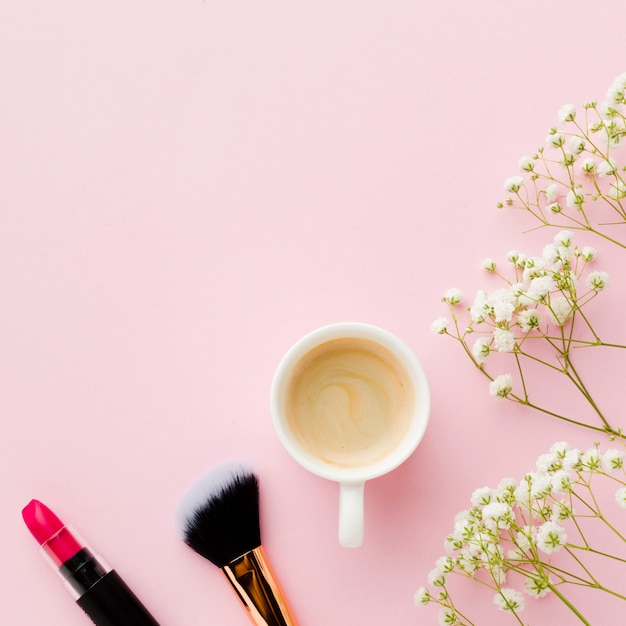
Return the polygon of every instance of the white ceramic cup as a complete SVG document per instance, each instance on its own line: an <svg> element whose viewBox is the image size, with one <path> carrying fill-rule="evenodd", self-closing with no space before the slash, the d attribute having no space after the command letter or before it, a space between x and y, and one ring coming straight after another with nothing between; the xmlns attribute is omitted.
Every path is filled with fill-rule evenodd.
<svg viewBox="0 0 626 626"><path fill-rule="evenodd" d="M366 481L383 475L398 467L414 452L426 431L430 410L430 394L427 380L421 364L411 350L397 337L385 330L368 324L346 322L328 325L313 331L303 337L289 349L277 367L271 387L270 402L273 423L279 439L293 458L306 469L321 477L338 482L340 486L339 509L339 543L346 547L357 547L362 544L364 532L364 487ZM405 379L412 388L413 401L409 411L408 422L392 448L380 458L357 466L339 466L321 457L302 444L301 435L295 434L287 416L289 391L304 357L328 342L342 339L368 340L394 354L396 363L404 370Z"/></svg>

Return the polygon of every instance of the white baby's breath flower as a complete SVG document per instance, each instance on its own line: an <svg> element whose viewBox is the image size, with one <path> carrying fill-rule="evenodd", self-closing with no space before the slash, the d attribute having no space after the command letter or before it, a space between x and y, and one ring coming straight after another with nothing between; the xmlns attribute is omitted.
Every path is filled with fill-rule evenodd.
<svg viewBox="0 0 626 626"><path fill-rule="evenodd" d="M562 212L563 208L558 202L549 203L546 207L547 210L554 214L557 214Z"/></svg>
<svg viewBox="0 0 626 626"><path fill-rule="evenodd" d="M626 197L626 185L621 179L617 179L611 184L608 196L613 199L618 200Z"/></svg>
<svg viewBox="0 0 626 626"><path fill-rule="evenodd" d="M416 606L423 606L429 603L431 599L430 593L427 588L422 586L415 591L414 598L414 602Z"/></svg>
<svg viewBox="0 0 626 626"><path fill-rule="evenodd" d="M529 256L525 258L524 267L527 269L535 269L540 270L545 268L545 263L542 257L538 256Z"/></svg>
<svg viewBox="0 0 626 626"><path fill-rule="evenodd" d="M459 624L455 611L449 607L442 607L439 611L438 616L438 620L439 626L454 626Z"/></svg>
<svg viewBox="0 0 626 626"><path fill-rule="evenodd" d="M626 487L622 487L615 492L615 497L616 501L619 505L621 508L626 509Z"/></svg>
<svg viewBox="0 0 626 626"><path fill-rule="evenodd" d="M567 492L571 492L572 486L572 473L570 469L560 468L551 475L552 481L552 494L559 494Z"/></svg>
<svg viewBox="0 0 626 626"><path fill-rule="evenodd" d="M558 285L562 293L568 293L573 300L575 299L575 295L578 287L578 278L575 273L567 271L567 272L561 274L558 278Z"/></svg>
<svg viewBox="0 0 626 626"><path fill-rule="evenodd" d="M489 385L489 393L495 397L505 398L510 395L513 389L513 380L511 374L503 374L497 376Z"/></svg>
<svg viewBox="0 0 626 626"><path fill-rule="evenodd" d="M557 245L551 243L544 246L542 253L542 257L548 265L554 265L559 259L559 249Z"/></svg>
<svg viewBox="0 0 626 626"><path fill-rule="evenodd" d="M498 593L496 593L493 600L499 610L508 611L521 612L525 606L525 601L521 592L511 588L501 588Z"/></svg>
<svg viewBox="0 0 626 626"><path fill-rule="evenodd" d="M576 115L576 108L574 104L566 104L561 107L558 113L558 118L561 123L571 122L575 119Z"/></svg>
<svg viewBox="0 0 626 626"><path fill-rule="evenodd" d="M487 296L487 305L493 312L494 319L496 323L511 321L515 308L516 297L512 288L502 288L492 293Z"/></svg>
<svg viewBox="0 0 626 626"><path fill-rule="evenodd" d="M437 587L441 587L445 585L446 581L446 575L441 567L437 565L437 566L430 571L427 576L428 583L432 586Z"/></svg>
<svg viewBox="0 0 626 626"><path fill-rule="evenodd" d="M609 287L609 275L605 272L599 271L595 271L590 273L587 277L586 284L589 289L596 291L603 291Z"/></svg>
<svg viewBox="0 0 626 626"><path fill-rule="evenodd" d="M624 101L624 86L616 79L607 90L602 105L602 109L605 110L609 108L615 108L621 106Z"/></svg>
<svg viewBox="0 0 626 626"><path fill-rule="evenodd" d="M592 447L585 451L580 458L580 460L584 468L591 472L600 472L602 465L602 459L599 451L597 447Z"/></svg>
<svg viewBox="0 0 626 626"><path fill-rule="evenodd" d="M611 111L622 104L620 97L623 97L624 93L621 89L611 86L607 91L604 100L600 106L601 111L604 115L609 116Z"/></svg>
<svg viewBox="0 0 626 626"><path fill-rule="evenodd" d="M565 135L555 131L549 133L546 138L546 146L554 148L558 148L563 146L565 142Z"/></svg>
<svg viewBox="0 0 626 626"><path fill-rule="evenodd" d="M571 249L566 245L560 245L553 243L545 246L542 253L542 257L547 267L560 268L566 266L569 262L571 258Z"/></svg>
<svg viewBox="0 0 626 626"><path fill-rule="evenodd" d="M624 453L622 450L614 449L607 449L602 456L602 463L604 467L607 472L613 472L622 469L624 464Z"/></svg>
<svg viewBox="0 0 626 626"><path fill-rule="evenodd" d="M469 308L470 317L474 323L479 323L483 322L487 313L487 309L488 295L485 291L481 290L476 293L472 306Z"/></svg>
<svg viewBox="0 0 626 626"><path fill-rule="evenodd" d="M557 325L562 326L564 325L573 313L573 305L565 296L551 299L548 309L548 314L552 322Z"/></svg>
<svg viewBox="0 0 626 626"><path fill-rule="evenodd" d="M562 268L568 267L573 253L572 246L558 246L557 255L557 264Z"/></svg>
<svg viewBox="0 0 626 626"><path fill-rule="evenodd" d="M495 490L495 496L497 500L511 504L514 500L514 493L517 483L513 478L508 477L501 480Z"/></svg>
<svg viewBox="0 0 626 626"><path fill-rule="evenodd" d="M469 550L464 550L459 553L457 560L457 565L462 571L471 576L475 573L478 568L480 564L479 560L471 554Z"/></svg>
<svg viewBox="0 0 626 626"><path fill-rule="evenodd" d="M522 551L526 551L532 548L536 545L536 537L537 527L529 525L526 525L517 531L515 538L515 543Z"/></svg>
<svg viewBox="0 0 626 626"><path fill-rule="evenodd" d="M609 105L614 107L619 105L624 102L624 95L623 74L615 79L610 86L607 91L605 95L604 104L605 106Z"/></svg>
<svg viewBox="0 0 626 626"><path fill-rule="evenodd" d="M582 206L585 200L585 196L584 192L581 188L577 187L568 191L566 198L566 203L567 207L579 210Z"/></svg>
<svg viewBox="0 0 626 626"><path fill-rule="evenodd" d="M575 157L581 154L585 150L586 144L585 139L577 135L571 137L568 143L568 146L571 154Z"/></svg>
<svg viewBox="0 0 626 626"><path fill-rule="evenodd" d="M584 261L589 262L593 260L597 257L597 251L594 247L590 246L586 246L581 250L581 255Z"/></svg>
<svg viewBox="0 0 626 626"><path fill-rule="evenodd" d="M475 521L472 519L468 510L464 510L456 513L454 520L454 528L453 535L457 538L464 538L472 535L473 533Z"/></svg>
<svg viewBox="0 0 626 626"><path fill-rule="evenodd" d="M531 504L531 487L532 477L529 475L527 475L519 482L516 488L514 493L515 501L518 505L524 508L529 508Z"/></svg>
<svg viewBox="0 0 626 626"><path fill-rule="evenodd" d="M621 142L623 135L623 120L618 117L621 113L617 110L622 108L621 104L619 108L611 107L604 112L605 118L602 125L599 129L599 134L602 140L609 148L618 146Z"/></svg>
<svg viewBox="0 0 626 626"><path fill-rule="evenodd" d="M552 276L549 275L545 276L538 276L532 279L527 294L532 300L543 301L548 294L555 289L556 285Z"/></svg>
<svg viewBox="0 0 626 626"><path fill-rule="evenodd" d="M474 507L463 510L458 512L454 517L454 523L456 528L458 524L467 525L467 524L474 525L479 518L480 517Z"/></svg>
<svg viewBox="0 0 626 626"><path fill-rule="evenodd" d="M571 449L569 444L565 441L557 441L550 447L549 452L557 456L558 458L563 459L567 453Z"/></svg>
<svg viewBox="0 0 626 626"><path fill-rule="evenodd" d="M563 246L567 247L572 244L573 236L572 232L567 230L560 230L554 237L554 243L559 246Z"/></svg>
<svg viewBox="0 0 626 626"><path fill-rule="evenodd" d="M515 299L516 306L522 306L518 299L525 293L526 285L522 282L513 283L510 287L510 290Z"/></svg>
<svg viewBox="0 0 626 626"><path fill-rule="evenodd" d="M531 489L530 493L532 498L542 498L548 496L552 491L553 482L551 474L533 473L532 475Z"/></svg>
<svg viewBox="0 0 626 626"><path fill-rule="evenodd" d="M597 165L595 159L590 156L582 161L580 165L581 169L585 174L590 175L596 173Z"/></svg>
<svg viewBox="0 0 626 626"><path fill-rule="evenodd" d="M510 193L517 193L520 189L523 184L523 178L520 176L511 176L505 180L504 185L504 190Z"/></svg>
<svg viewBox="0 0 626 626"><path fill-rule="evenodd" d="M475 490L473 492L470 499L473 506L478 507L483 507L492 502L494 496L494 490L488 487L483 487Z"/></svg>
<svg viewBox="0 0 626 626"><path fill-rule="evenodd" d="M431 330L433 334L445 334L450 323L449 319L445 317L438 317L431 325Z"/></svg>
<svg viewBox="0 0 626 626"><path fill-rule="evenodd" d="M542 454L537 458L536 465L537 471L541 473L554 473L562 468L562 460L556 453L552 452L547 452L549 453Z"/></svg>
<svg viewBox="0 0 626 626"><path fill-rule="evenodd" d="M599 162L596 169L598 174L602 177L611 176L615 174L617 170L617 164L615 160L611 157L607 158L609 159L604 159Z"/></svg>
<svg viewBox="0 0 626 626"><path fill-rule="evenodd" d="M549 452L557 458L560 462L562 469L569 472L579 465L581 457L581 452L577 449L572 449L568 443L564 441L558 441L551 446Z"/></svg>
<svg viewBox="0 0 626 626"><path fill-rule="evenodd" d="M558 184L551 184L544 189L543 192L545 194L547 202L555 202L559 195L559 188Z"/></svg>
<svg viewBox="0 0 626 626"><path fill-rule="evenodd" d="M447 554L451 554L458 550L460 550L463 546L463 542L452 534L447 536L444 541L444 548Z"/></svg>
<svg viewBox="0 0 626 626"><path fill-rule="evenodd" d="M528 307L536 303L537 299L532 297L532 294L523 290L517 297L518 302L520 306L524 307Z"/></svg>
<svg viewBox="0 0 626 626"><path fill-rule="evenodd" d="M489 341L484 337L479 337L474 343L472 349L472 353L476 361L479 365L485 362L488 357L489 357L490 351Z"/></svg>
<svg viewBox="0 0 626 626"><path fill-rule="evenodd" d="M534 308L531 308L522 310L518 313L517 322L523 332L527 332L539 328L541 321L541 315L540 311Z"/></svg>
<svg viewBox="0 0 626 626"><path fill-rule="evenodd" d="M519 159L518 164L520 171L527 172L532 172L534 169L535 161L532 157L524 156Z"/></svg>
<svg viewBox="0 0 626 626"><path fill-rule="evenodd" d="M492 530L509 528L513 520L511 507L507 504L502 502L491 502L483 507L483 520L486 526Z"/></svg>
<svg viewBox="0 0 626 626"><path fill-rule="evenodd" d="M524 590L529 596L535 599L541 598L548 594L551 590L549 586L551 582L543 577L537 576L528 576L525 581Z"/></svg>
<svg viewBox="0 0 626 626"><path fill-rule="evenodd" d="M567 470L572 470L576 468L580 463L581 456L581 452L577 449L571 449L566 452L563 458L563 468Z"/></svg>
<svg viewBox="0 0 626 626"><path fill-rule="evenodd" d="M454 567L454 561L448 556L443 556L438 559L436 563L436 567L440 568L443 573L447 574L453 571Z"/></svg>
<svg viewBox="0 0 626 626"><path fill-rule="evenodd" d="M482 268L486 270L491 272L495 271L496 267L495 261L491 258L487 258L482 261Z"/></svg>
<svg viewBox="0 0 626 626"><path fill-rule="evenodd" d="M515 263L516 267L523 268L524 268L526 263L527 257L527 255L523 253L519 253L519 255Z"/></svg>
<svg viewBox="0 0 626 626"><path fill-rule="evenodd" d="M443 300L449 304L453 306L460 304L463 300L463 295L462 291L456 288L449 288L444 295Z"/></svg>
<svg viewBox="0 0 626 626"><path fill-rule="evenodd" d="M567 535L564 527L561 525L553 521L546 521L537 529L537 545L545 554L551 554L560 550L565 544L567 540Z"/></svg>
<svg viewBox="0 0 626 626"><path fill-rule="evenodd" d="M513 352L516 343L514 334L509 330L498 327L496 327L493 333L494 345L499 352Z"/></svg>
<svg viewBox="0 0 626 626"><path fill-rule="evenodd" d="M571 479L569 471L564 469L560 469L551 476L552 480L551 493L556 494L565 492L570 491L571 485Z"/></svg>
<svg viewBox="0 0 626 626"><path fill-rule="evenodd" d="M517 260L518 260L520 256L520 252L517 250L512 250L508 252L506 256L507 260L515 265L517 264Z"/></svg>
<svg viewBox="0 0 626 626"><path fill-rule="evenodd" d="M550 519L556 522L563 522L571 518L574 514L571 504L568 504L566 500L562 499L554 502ZM571 482L565 482L565 480L569 481L569 477L562 482L564 483L562 487L559 491L553 490L553 493L557 494L566 492L567 493L571 492Z"/></svg>
<svg viewBox="0 0 626 626"><path fill-rule="evenodd" d="M525 560L525 556L522 550L518 548L514 548L507 551L507 559L512 562Z"/></svg>
<svg viewBox="0 0 626 626"><path fill-rule="evenodd" d="M625 91L626 89L626 72L620 74L616 77L614 79L611 86L615 88L622 90L620 91ZM624 99L623 96L622 99Z"/></svg>

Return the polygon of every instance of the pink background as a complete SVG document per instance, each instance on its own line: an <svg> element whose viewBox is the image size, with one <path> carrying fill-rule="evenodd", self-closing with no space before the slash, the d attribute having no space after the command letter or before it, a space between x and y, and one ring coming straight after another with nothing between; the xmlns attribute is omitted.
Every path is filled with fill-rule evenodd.
<svg viewBox="0 0 626 626"><path fill-rule="evenodd" d="M496 210L505 177L516 173L518 158L540 146L562 103L601 99L612 79L626 68L612 49L622 45L626 9L619 1L609 10L564 2L284 1L8 1L0 9L0 310L1 512L0 623L85 625L86 620L42 560L19 515L31 497L41 498L72 524L117 568L164 626L249 623L219 571L186 548L173 533L173 512L182 492L199 474L230 456L249 458L261 477L263 542L301 626L320 626L437 623L435 610L414 608L413 594L443 551L443 538L475 488L522 475L556 439L587 447L592 436L489 398L484 382L453 341L431 335L430 322L446 311L438 300L449 286L471 293L485 282L479 262L517 247L531 251L551 239L552 233L522 235L532 224L514 213ZM318 325L345 320L375 323L402 337L421 359L431 384L433 407L428 431L416 454L397 471L367 484L365 545L357 550L340 549L337 540L337 487L305 472L282 450L271 425L268 397L274 369L290 344ZM573 623L552 598L523 614L532 624ZM607 623L624 609L580 598L598 623ZM619 401L599 366L594 380L617 409ZM615 271L615 287L605 302L619 303L623 287ZM483 625L503 618L487 605ZM597 311L622 326L617 313Z"/></svg>

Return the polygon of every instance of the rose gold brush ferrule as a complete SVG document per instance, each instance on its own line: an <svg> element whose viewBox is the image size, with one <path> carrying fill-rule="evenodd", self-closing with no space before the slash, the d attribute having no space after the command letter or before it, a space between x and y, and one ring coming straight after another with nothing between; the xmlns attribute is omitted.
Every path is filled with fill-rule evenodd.
<svg viewBox="0 0 626 626"><path fill-rule="evenodd" d="M222 570L246 608L253 623L259 626L297 626L296 622L292 616L284 596L272 571L262 546L260 546L231 561Z"/></svg>

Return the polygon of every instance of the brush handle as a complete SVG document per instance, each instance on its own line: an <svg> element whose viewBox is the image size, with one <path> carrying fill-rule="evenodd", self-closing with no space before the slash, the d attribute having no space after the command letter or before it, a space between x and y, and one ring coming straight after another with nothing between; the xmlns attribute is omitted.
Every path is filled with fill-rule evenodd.
<svg viewBox="0 0 626 626"><path fill-rule="evenodd" d="M297 626L296 622L292 616L285 598L272 571L262 546L259 546L234 560L225 566L222 570L246 608L253 623L257 626Z"/></svg>

